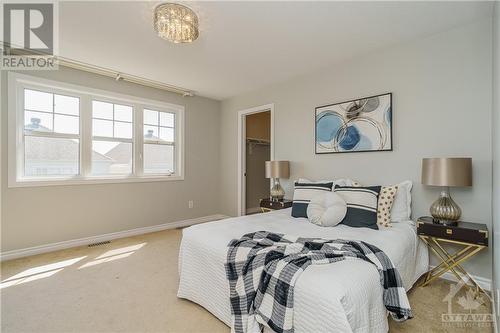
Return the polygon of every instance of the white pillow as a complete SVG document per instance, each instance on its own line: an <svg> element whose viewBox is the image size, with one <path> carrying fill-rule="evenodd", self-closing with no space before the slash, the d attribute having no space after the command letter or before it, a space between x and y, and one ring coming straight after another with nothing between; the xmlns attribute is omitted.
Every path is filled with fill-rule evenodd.
<svg viewBox="0 0 500 333"><path fill-rule="evenodd" d="M325 227L331 227L340 223L344 218L347 212L347 207L346 203L341 196L334 192L325 192L312 198L307 208L307 215L310 222L317 225Z"/></svg>
<svg viewBox="0 0 500 333"><path fill-rule="evenodd" d="M399 222L406 221L410 220L411 210L411 196L412 182L408 180L397 184L398 188L396 193L391 211L391 222Z"/></svg>

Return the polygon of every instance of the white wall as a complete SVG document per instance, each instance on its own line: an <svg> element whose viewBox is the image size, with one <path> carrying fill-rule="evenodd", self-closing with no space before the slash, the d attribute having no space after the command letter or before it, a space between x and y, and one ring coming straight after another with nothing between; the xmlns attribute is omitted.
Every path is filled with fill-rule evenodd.
<svg viewBox="0 0 500 333"><path fill-rule="evenodd" d="M222 105L221 166L222 213L236 215L237 211L237 138L237 110L275 102L275 159L291 161L291 180L303 176L317 179L349 177L366 184L390 184L407 179L413 180L414 216L428 215L428 208L438 194L438 189L424 188L420 183L420 166L422 157L443 156L471 156L474 164L474 187L453 189L453 196L463 209L463 219L487 224L491 229L491 187L492 177L491 154L492 60L492 39L491 17L481 21L419 40L380 50L329 68L223 101ZM393 92L394 151L321 155L314 155L314 107L385 92ZM471 272L491 279L491 251L486 250L467 265ZM285 183L288 198L292 196L292 181Z"/></svg>
<svg viewBox="0 0 500 333"><path fill-rule="evenodd" d="M493 266L493 282L497 291L494 295L496 299L498 320L500 317L500 310L498 306L500 303L500 275L500 4L496 1L494 9L493 42L493 119L493 206L493 239L494 243ZM498 332L500 332L500 325L497 325ZM499 319L496 324L500 324Z"/></svg>
<svg viewBox="0 0 500 333"><path fill-rule="evenodd" d="M212 195L219 190L218 173L219 159L220 102L200 97L183 98L179 95L111 79L83 72L63 68L58 71L33 72L25 73L55 80L151 99L185 105L185 181L65 186L38 187L32 188L7 188L7 94L6 71L1 72L2 87L1 94L2 153L1 157L2 185L2 243L1 252L6 251L141 227L149 226L219 213L219 197ZM188 200L194 200L194 209L188 209Z"/></svg>

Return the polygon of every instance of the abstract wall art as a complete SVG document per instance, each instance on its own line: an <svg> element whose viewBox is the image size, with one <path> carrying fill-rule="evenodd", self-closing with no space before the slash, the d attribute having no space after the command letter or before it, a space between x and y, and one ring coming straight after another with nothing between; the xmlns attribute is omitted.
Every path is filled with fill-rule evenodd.
<svg viewBox="0 0 500 333"><path fill-rule="evenodd" d="M318 107L315 110L315 154L355 152L382 151L392 151L392 93L388 93L380 95L362 98L350 101Z"/></svg>

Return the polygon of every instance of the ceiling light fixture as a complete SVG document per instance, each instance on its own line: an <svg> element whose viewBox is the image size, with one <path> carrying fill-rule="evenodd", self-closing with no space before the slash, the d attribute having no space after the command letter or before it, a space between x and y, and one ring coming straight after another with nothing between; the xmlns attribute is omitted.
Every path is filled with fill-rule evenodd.
<svg viewBox="0 0 500 333"><path fill-rule="evenodd" d="M164 3L157 6L154 11L154 27L160 37L174 43L190 43L197 39L199 35L198 24L198 18L195 12L189 8L183 5L172 3Z"/></svg>

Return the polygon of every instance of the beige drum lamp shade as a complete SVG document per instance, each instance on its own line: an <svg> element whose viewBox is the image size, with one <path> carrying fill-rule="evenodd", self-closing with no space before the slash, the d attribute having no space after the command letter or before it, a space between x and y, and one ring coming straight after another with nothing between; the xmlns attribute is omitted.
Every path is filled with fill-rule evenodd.
<svg viewBox="0 0 500 333"><path fill-rule="evenodd" d="M424 158L422 161L422 184L432 186L444 186L455 187L472 186L472 158Z"/></svg>
<svg viewBox="0 0 500 333"><path fill-rule="evenodd" d="M289 167L289 161L266 161L265 164L265 177L268 178L277 178L288 179L289 177L290 172Z"/></svg>
<svg viewBox="0 0 500 333"><path fill-rule="evenodd" d="M435 221L445 225L456 225L461 215L461 210L457 203L451 197L449 187L457 187L472 186L472 158L424 158L422 161L422 171L421 180L424 185L444 187L438 199L430 206L430 212Z"/></svg>

